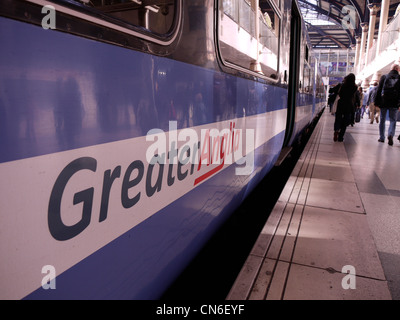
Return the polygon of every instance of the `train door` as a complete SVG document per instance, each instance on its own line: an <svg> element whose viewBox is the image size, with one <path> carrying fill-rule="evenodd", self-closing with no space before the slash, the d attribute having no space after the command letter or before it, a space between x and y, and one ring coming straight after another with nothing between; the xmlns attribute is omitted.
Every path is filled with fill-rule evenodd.
<svg viewBox="0 0 400 320"><path fill-rule="evenodd" d="M301 17L295 1L292 1L291 15L290 46L289 76L288 91L288 97L287 120L286 130L284 142L284 147L288 146L294 129L295 121L296 105L299 82L300 51L301 35Z"/></svg>

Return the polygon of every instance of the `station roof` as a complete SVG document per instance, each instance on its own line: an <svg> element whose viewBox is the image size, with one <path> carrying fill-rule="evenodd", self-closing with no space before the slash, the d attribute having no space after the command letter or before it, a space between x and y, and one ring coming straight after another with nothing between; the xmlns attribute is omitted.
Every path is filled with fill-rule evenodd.
<svg viewBox="0 0 400 320"><path fill-rule="evenodd" d="M339 48L340 49L349 48L356 45L356 36L361 36L361 24L365 22L369 24L370 9L367 7L375 4L380 6L382 0L298 0L299 6L307 26L312 46L317 49ZM389 19L393 17L400 2L400 0L390 0ZM378 10L375 31L375 38L377 38L380 16L380 10Z"/></svg>

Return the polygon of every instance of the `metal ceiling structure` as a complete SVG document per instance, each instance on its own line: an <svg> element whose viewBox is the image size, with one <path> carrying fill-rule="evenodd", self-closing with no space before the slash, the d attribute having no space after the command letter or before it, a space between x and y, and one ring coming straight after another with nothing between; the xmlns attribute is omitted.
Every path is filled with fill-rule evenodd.
<svg viewBox="0 0 400 320"><path fill-rule="evenodd" d="M299 0L299 5L307 26L312 46L317 49L332 48L346 49L356 45L356 36L361 36L362 29L361 24L369 22L370 11L369 6L381 4L382 0ZM390 0L389 19L393 16L400 2L400 0ZM376 22L375 35L377 37L380 15L380 10L378 10Z"/></svg>

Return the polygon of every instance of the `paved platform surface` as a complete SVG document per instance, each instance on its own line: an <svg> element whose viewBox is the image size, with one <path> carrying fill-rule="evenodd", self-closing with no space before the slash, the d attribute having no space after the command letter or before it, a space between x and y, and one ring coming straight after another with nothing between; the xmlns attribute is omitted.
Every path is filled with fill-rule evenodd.
<svg viewBox="0 0 400 320"><path fill-rule="evenodd" d="M366 117L353 127L348 127L344 142L333 142L333 129L334 117L325 111L313 133L281 195L228 296L227 300L319 300L363 300L372 299L383 300L400 299L400 143L396 138L394 146L378 142L378 123L371 124Z"/></svg>

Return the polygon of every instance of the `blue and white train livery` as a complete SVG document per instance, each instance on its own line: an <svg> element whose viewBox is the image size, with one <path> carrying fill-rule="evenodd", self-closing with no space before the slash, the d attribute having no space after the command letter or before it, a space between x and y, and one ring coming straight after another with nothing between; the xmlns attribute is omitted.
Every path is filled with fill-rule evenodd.
<svg viewBox="0 0 400 320"><path fill-rule="evenodd" d="M0 5L0 268L0 299L158 299L227 218L274 165L283 148L291 146L323 108L324 91L295 0L52 0L1 0Z"/></svg>

